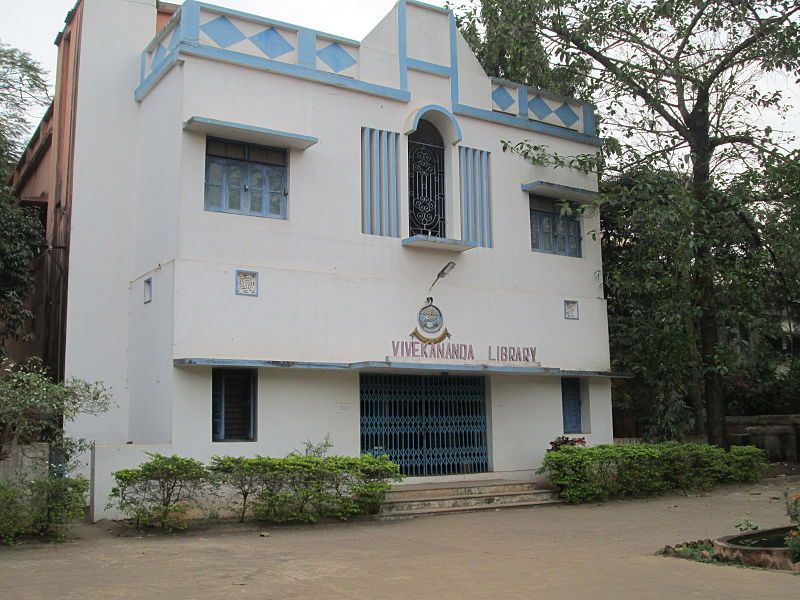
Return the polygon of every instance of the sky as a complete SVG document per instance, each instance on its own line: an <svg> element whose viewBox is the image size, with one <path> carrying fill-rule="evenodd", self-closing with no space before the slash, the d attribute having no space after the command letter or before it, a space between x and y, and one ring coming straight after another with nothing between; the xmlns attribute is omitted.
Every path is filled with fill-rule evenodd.
<svg viewBox="0 0 800 600"><path fill-rule="evenodd" d="M249 12L355 39L362 39L392 7L396 0L209 0L214 4ZM51 74L55 72L56 48L53 43L56 35L62 29L65 16L74 5L76 0L0 0L3 7L0 22L0 41L30 53ZM776 75L767 77L763 83L764 87L784 90L785 98L793 105L785 125L774 128L792 131L800 138L800 85L785 76ZM429 3L443 6L447 0L425 0ZM762 119L765 123L775 121L771 115L764 115ZM44 110L33 115L35 125ZM181 0L171 0L177 4Z"/></svg>

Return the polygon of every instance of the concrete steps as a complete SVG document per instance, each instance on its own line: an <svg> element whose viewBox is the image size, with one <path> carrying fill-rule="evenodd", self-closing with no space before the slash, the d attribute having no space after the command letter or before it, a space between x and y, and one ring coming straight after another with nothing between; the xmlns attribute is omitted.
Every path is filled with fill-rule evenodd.
<svg viewBox="0 0 800 600"><path fill-rule="evenodd" d="M452 513L557 504L562 502L557 491L531 482L490 480L485 481L398 485L388 492L380 510L379 517L385 519L405 518L430 514Z"/></svg>

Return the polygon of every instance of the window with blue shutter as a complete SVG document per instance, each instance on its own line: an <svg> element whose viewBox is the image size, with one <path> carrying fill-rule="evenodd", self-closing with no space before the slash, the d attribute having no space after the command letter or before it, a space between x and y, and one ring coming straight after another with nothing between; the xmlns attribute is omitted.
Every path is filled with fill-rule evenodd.
<svg viewBox="0 0 800 600"><path fill-rule="evenodd" d="M232 213L281 219L287 219L287 154L286 150L209 138L206 145L205 210Z"/></svg>
<svg viewBox="0 0 800 600"><path fill-rule="evenodd" d="M531 247L534 251L577 257L581 257L581 230L579 217L574 213L570 215L561 214L561 208L554 199L530 195L530 213Z"/></svg>
<svg viewBox="0 0 800 600"><path fill-rule="evenodd" d="M570 433L582 433L581 389L580 380L573 378L561 378L562 396L563 430L565 434Z"/></svg>
<svg viewBox="0 0 800 600"><path fill-rule="evenodd" d="M257 371L242 369L213 369L212 374L212 441L254 441L256 437L255 421L256 409L256 383Z"/></svg>

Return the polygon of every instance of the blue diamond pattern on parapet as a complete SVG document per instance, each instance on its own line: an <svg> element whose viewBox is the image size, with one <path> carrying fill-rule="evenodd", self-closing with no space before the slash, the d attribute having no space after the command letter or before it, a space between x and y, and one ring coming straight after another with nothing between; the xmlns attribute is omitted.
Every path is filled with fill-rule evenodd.
<svg viewBox="0 0 800 600"><path fill-rule="evenodd" d="M499 85L492 93L492 98L495 104L503 110L508 109L514 102L513 98L506 89L505 87Z"/></svg>
<svg viewBox="0 0 800 600"><path fill-rule="evenodd" d="M564 103L554 112L564 124L568 127L572 126L579 118L572 108L566 103Z"/></svg>
<svg viewBox="0 0 800 600"><path fill-rule="evenodd" d="M250 37L250 41L255 45L266 55L271 58L275 58L283 55L295 49L274 27L272 27Z"/></svg>
<svg viewBox="0 0 800 600"><path fill-rule="evenodd" d="M550 115L553 111L545 101L541 97L537 96L528 101L528 106L534 113L539 119L543 119Z"/></svg>
<svg viewBox="0 0 800 600"><path fill-rule="evenodd" d="M203 25L201 28L218 46L225 48L245 39L246 36L225 16L221 16Z"/></svg>
<svg viewBox="0 0 800 600"><path fill-rule="evenodd" d="M356 63L355 59L337 43L333 43L316 52L317 56L330 68L337 73L350 67Z"/></svg>

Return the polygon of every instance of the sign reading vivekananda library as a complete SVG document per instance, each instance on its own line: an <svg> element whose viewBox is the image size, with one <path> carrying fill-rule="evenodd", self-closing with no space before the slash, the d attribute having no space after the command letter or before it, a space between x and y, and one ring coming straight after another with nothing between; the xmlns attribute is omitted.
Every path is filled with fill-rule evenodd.
<svg viewBox="0 0 800 600"><path fill-rule="evenodd" d="M475 352L472 344L442 343L431 344L419 341L399 341L392 341L392 357L417 358L454 359L463 360L475 360ZM486 357L488 361L513 362L536 362L536 347L504 346L489 346Z"/></svg>
<svg viewBox="0 0 800 600"><path fill-rule="evenodd" d="M438 307L433 304L433 298L429 297L418 313L417 325L410 335L410 341L397 340L392 342L392 357L470 360L476 360L473 344L462 344L446 342L451 336L444 324L442 313ZM496 345L488 347L486 361L536 363L536 347Z"/></svg>

